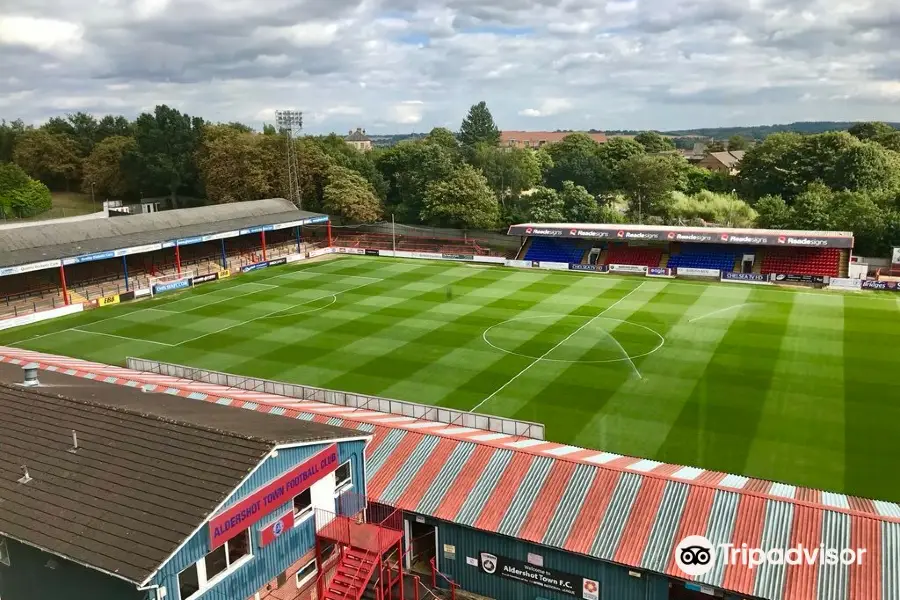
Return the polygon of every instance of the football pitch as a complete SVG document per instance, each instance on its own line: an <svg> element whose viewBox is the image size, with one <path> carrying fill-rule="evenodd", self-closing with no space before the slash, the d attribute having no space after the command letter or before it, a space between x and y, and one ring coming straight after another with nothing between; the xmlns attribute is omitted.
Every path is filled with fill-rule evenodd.
<svg viewBox="0 0 900 600"><path fill-rule="evenodd" d="M547 439L613 452L891 501L900 501L897 461L900 454L900 303L891 295L850 294L549 271L517 270L461 263L346 257L326 261L273 268L147 301L116 306L0 333L0 344L117 364L132 356L546 423Z"/></svg>

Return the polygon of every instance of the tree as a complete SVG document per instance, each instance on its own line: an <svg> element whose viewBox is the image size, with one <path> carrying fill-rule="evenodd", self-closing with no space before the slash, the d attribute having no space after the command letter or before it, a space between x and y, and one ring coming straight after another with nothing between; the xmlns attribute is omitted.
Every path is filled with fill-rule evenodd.
<svg viewBox="0 0 900 600"><path fill-rule="evenodd" d="M541 174L540 165L534 151L519 148L502 149L485 144L479 144L470 150L469 162L483 173L502 205L506 206L506 201L511 198L515 198L524 191L532 188L541 181Z"/></svg>
<svg viewBox="0 0 900 600"><path fill-rule="evenodd" d="M896 166L892 164L887 151L881 146L874 142L863 142L854 145L842 152L837 158L834 174L834 189L861 190L875 190L890 187L896 183L899 175Z"/></svg>
<svg viewBox="0 0 900 600"><path fill-rule="evenodd" d="M129 192L133 183L122 166L123 158L130 152L134 152L137 147L134 139L130 137L114 136L106 138L95 146L89 157L83 162L83 172L82 189L86 192L93 192L102 196L121 198Z"/></svg>
<svg viewBox="0 0 900 600"><path fill-rule="evenodd" d="M583 186L576 186L572 181L564 181L560 197L564 206L565 216L565 221L573 223L589 223L596 222L599 210L596 200Z"/></svg>
<svg viewBox="0 0 900 600"><path fill-rule="evenodd" d="M118 136L128 137L133 136L134 132L132 124L127 118L120 116L106 115L100 119L97 126L96 141L97 143L109 137Z"/></svg>
<svg viewBox="0 0 900 600"><path fill-rule="evenodd" d="M26 129L24 123L20 120L9 122L0 119L0 163L12 161L17 138L22 135Z"/></svg>
<svg viewBox="0 0 900 600"><path fill-rule="evenodd" d="M570 181L585 188L591 193L599 193L605 189L601 184L604 175L600 155L600 145L587 135L580 133L574 133L566 136L558 142L545 146L545 150L553 162L545 176L545 185L554 189L560 190L564 181ZM644 149L635 142L642 153Z"/></svg>
<svg viewBox="0 0 900 600"><path fill-rule="evenodd" d="M821 183L813 183L794 200L794 226L799 229L822 231L833 230L833 224L831 213L833 198L833 193L828 187Z"/></svg>
<svg viewBox="0 0 900 600"><path fill-rule="evenodd" d="M900 152L900 131L894 130L875 139L880 145L886 149L896 152Z"/></svg>
<svg viewBox="0 0 900 600"><path fill-rule="evenodd" d="M672 197L674 201L669 208L671 222L679 224L692 224L697 223L703 226L711 224L728 227L752 227L757 217L757 213L747 204L732 194L719 194L705 190L691 196L678 192L673 192Z"/></svg>
<svg viewBox="0 0 900 600"><path fill-rule="evenodd" d="M607 193L623 189L623 183L621 170L623 165L632 158L646 154L644 147L635 140L625 137L617 136L611 138L605 143L599 146L597 153L598 166L597 171L597 184L595 189L585 186L588 191L596 194Z"/></svg>
<svg viewBox="0 0 900 600"><path fill-rule="evenodd" d="M706 150L708 153L725 151L726 149L725 143L720 140L712 140L706 145Z"/></svg>
<svg viewBox="0 0 900 600"><path fill-rule="evenodd" d="M27 174L21 167L13 163L0 163L0 195L4 195L20 187L27 185L31 178Z"/></svg>
<svg viewBox="0 0 900 600"><path fill-rule="evenodd" d="M387 183L386 210L394 214L400 222L417 223L425 204L425 191L429 184L447 179L460 162L459 156L439 145L423 140L401 142L375 157L375 166Z"/></svg>
<svg viewBox="0 0 900 600"><path fill-rule="evenodd" d="M276 135L277 133L275 126L267 123L263 125L263 134L266 135Z"/></svg>
<svg viewBox="0 0 900 600"><path fill-rule="evenodd" d="M478 170L467 164L463 164L453 171L449 178L432 182L427 188L425 194L425 205L422 210L421 219L425 222L435 226L486 229L496 226L499 216L499 205L486 180Z"/></svg>
<svg viewBox="0 0 900 600"><path fill-rule="evenodd" d="M745 196L753 200L769 195L781 196L787 202L792 202L794 197L802 191L808 183L806 176L801 170L800 157L803 151L803 137L794 133L777 133L769 136L761 143L748 150L741 161L741 169L739 177L739 183Z"/></svg>
<svg viewBox="0 0 900 600"><path fill-rule="evenodd" d="M467 115L460 125L459 140L463 145L472 147L479 143L485 143L496 146L500 141L500 132L495 123L491 113L484 100L471 107Z"/></svg>
<svg viewBox="0 0 900 600"><path fill-rule="evenodd" d="M224 203L259 199L274 196L279 189L277 177L273 177L272 164L280 165L284 160L268 162L271 157L267 153L261 136L245 133L229 125L215 125L205 127L201 149L197 154L197 162L208 198L215 203Z"/></svg>
<svg viewBox="0 0 900 600"><path fill-rule="evenodd" d="M193 118L165 105L158 105L152 113L143 113L136 120L134 126L137 149L124 157L128 168L137 174L142 190L151 194L163 192L168 195L173 207L178 207L178 193L194 193L200 180L193 160L195 152L199 149L204 122L199 118Z"/></svg>
<svg viewBox="0 0 900 600"><path fill-rule="evenodd" d="M656 155L637 155L627 160L621 165L620 172L622 190L629 199L629 210L639 223L643 221L644 215L655 215L665 218L667 214L667 206L671 200L671 193L679 187L678 176L675 162L666 156Z"/></svg>
<svg viewBox="0 0 900 600"><path fill-rule="evenodd" d="M0 163L0 218L19 217L30 217L49 210L52 205L51 195L48 188L43 184L31 178L18 166L11 163Z"/></svg>
<svg viewBox="0 0 900 600"><path fill-rule="evenodd" d="M864 256L875 255L881 255L889 250L890 240L884 239L887 227L886 212L877 205L869 193L845 191L836 193L833 199L831 224L837 230L854 232L854 252Z"/></svg>
<svg viewBox="0 0 900 600"><path fill-rule="evenodd" d="M681 191L688 195L693 195L698 193L703 190L709 189L710 181L714 172L704 168L690 165L684 174L685 187Z"/></svg>
<svg viewBox="0 0 900 600"><path fill-rule="evenodd" d="M562 222L566 219L564 214L565 208L564 202L555 189L539 186L529 193L524 199L524 203L526 207L525 221L536 223L555 223Z"/></svg>
<svg viewBox="0 0 900 600"><path fill-rule="evenodd" d="M350 221L359 223L374 222L380 219L382 215L382 206L371 185L367 180L358 173L348 168L334 165L328 170L328 182L324 190L324 198L323 207L330 215L338 215Z"/></svg>
<svg viewBox="0 0 900 600"><path fill-rule="evenodd" d="M635 136L634 141L638 142L648 153L657 153L671 151L675 149L675 145L670 137L662 135L655 131L646 131Z"/></svg>
<svg viewBox="0 0 900 600"><path fill-rule="evenodd" d="M735 134L728 139L727 145L728 151L732 152L735 151L746 151L750 146L750 140L743 136L738 134Z"/></svg>
<svg viewBox="0 0 900 600"><path fill-rule="evenodd" d="M794 222L795 218L793 208L789 207L781 196L769 195L759 198L754 207L758 214L757 223L758 227L770 229L789 229L794 226Z"/></svg>
<svg viewBox="0 0 900 600"><path fill-rule="evenodd" d="M18 136L14 153L14 161L26 171L30 176L54 187L68 189L79 179L81 168L81 160L78 155L78 148L74 141L65 134L53 133L43 129L29 129Z"/></svg>
<svg viewBox="0 0 900 600"><path fill-rule="evenodd" d="M458 151L459 147L459 142L455 134L448 129L441 127L436 127L431 130L425 138L427 142L439 145L452 151Z"/></svg>
<svg viewBox="0 0 900 600"><path fill-rule="evenodd" d="M896 131L893 127L883 122L857 122L847 130L850 134L863 141L872 140L877 140L879 137L890 134Z"/></svg>

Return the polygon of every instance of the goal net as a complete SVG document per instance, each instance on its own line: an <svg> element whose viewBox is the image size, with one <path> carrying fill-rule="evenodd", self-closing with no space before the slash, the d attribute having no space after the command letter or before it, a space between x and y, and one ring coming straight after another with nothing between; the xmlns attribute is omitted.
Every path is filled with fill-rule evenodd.
<svg viewBox="0 0 900 600"><path fill-rule="evenodd" d="M158 294L167 292L181 290L193 287L196 271L183 271L179 274L172 274L149 278L150 294L154 296Z"/></svg>

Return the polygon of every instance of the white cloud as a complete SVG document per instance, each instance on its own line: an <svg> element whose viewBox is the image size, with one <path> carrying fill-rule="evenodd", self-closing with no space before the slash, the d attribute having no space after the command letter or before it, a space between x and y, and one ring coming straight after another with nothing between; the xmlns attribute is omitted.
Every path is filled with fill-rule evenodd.
<svg viewBox="0 0 900 600"><path fill-rule="evenodd" d="M502 129L550 128L662 129L826 119L895 118L900 74L900 20L896 0L501 0L265 0L98 0L88 9L74 0L8 0L0 10L0 117L39 121L82 105L85 110L119 112L133 118L139 110L162 102L210 120L242 120L257 128L273 119L273 107L295 106L309 116L308 132L321 133L356 128L424 131L449 121L455 129L471 104L485 99ZM106 95L114 95L119 105L99 102Z"/></svg>
<svg viewBox="0 0 900 600"><path fill-rule="evenodd" d="M565 98L548 98L543 100L538 108L528 108L521 110L518 114L522 116L531 117L544 117L557 115L570 110L573 106L572 102Z"/></svg>
<svg viewBox="0 0 900 600"><path fill-rule="evenodd" d="M415 100L413 101L404 101L394 104L390 110L389 121L399 124L416 124L421 122L423 117L424 102Z"/></svg>
<svg viewBox="0 0 900 600"><path fill-rule="evenodd" d="M84 32L82 27L77 23L52 19L38 18L19 16L0 16L0 45L20 45L44 52L76 53L83 49L82 39Z"/></svg>

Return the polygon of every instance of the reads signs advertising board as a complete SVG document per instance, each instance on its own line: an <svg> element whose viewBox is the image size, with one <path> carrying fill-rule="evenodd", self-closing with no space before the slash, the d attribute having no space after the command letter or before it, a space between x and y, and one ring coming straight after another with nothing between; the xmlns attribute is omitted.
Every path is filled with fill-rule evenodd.
<svg viewBox="0 0 900 600"><path fill-rule="evenodd" d="M338 448L334 443L322 451L273 480L265 484L241 500L210 519L209 524L210 548L216 548L292 500L296 496L338 468Z"/></svg>

